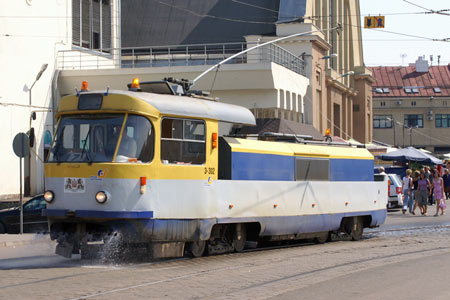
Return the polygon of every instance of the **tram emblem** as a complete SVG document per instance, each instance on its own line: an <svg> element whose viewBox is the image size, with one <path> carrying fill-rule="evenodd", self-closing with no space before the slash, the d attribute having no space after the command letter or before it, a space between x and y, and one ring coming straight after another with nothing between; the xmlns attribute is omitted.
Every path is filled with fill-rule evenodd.
<svg viewBox="0 0 450 300"><path fill-rule="evenodd" d="M101 169L100 169L97 174L97 177L102 178L105 176L105 171Z"/></svg>
<svg viewBox="0 0 450 300"><path fill-rule="evenodd" d="M67 176L64 180L64 192L67 193L84 193L85 191L85 182L84 178L67 178Z"/></svg>

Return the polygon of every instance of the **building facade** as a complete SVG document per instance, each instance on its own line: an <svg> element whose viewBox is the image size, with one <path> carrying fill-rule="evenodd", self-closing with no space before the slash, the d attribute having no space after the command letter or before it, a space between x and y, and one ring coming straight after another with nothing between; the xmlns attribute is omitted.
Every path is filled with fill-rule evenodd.
<svg viewBox="0 0 450 300"><path fill-rule="evenodd" d="M275 94L272 90L269 97L276 98L270 104L265 101L258 101L258 97L241 102L259 115L266 117L284 118L310 124L324 134L329 127L333 135L348 139L353 138L362 142L370 142L372 137L372 104L371 85L374 81L369 70L364 67L362 46L359 1L335 0L226 1L222 0L207 1L195 0L190 1L176 0L169 3L138 1L139 5L122 1L121 7L122 19L122 47L205 44L210 43L245 43L249 45L266 42L281 37L297 33L305 34L276 44L304 61L305 75L310 81L305 96L300 100L301 104L289 105L294 96L298 96L291 86L286 89L278 87ZM217 90L212 94L223 98L224 94ZM291 106L300 108L293 112Z"/></svg>
<svg viewBox="0 0 450 300"><path fill-rule="evenodd" d="M105 48L117 47L118 35L118 0L82 0L62 1L58 0L38 1L24 0L26 1L1 1L0 8L2 15L0 22L0 64L2 71L0 75L0 141L4 146L0 151L2 170L0 174L0 199L18 198L20 190L19 183L20 176L19 159L13 152L12 141L18 132L29 133L32 127L35 133L35 142L28 157L23 158L24 189L25 195L33 195L44 192L43 162L54 132L54 112L60 96L57 85L59 74L57 63L58 51L81 49L91 51L91 55L98 55L104 51L93 51L97 46Z"/></svg>
<svg viewBox="0 0 450 300"><path fill-rule="evenodd" d="M450 65L440 66L429 66L429 62L420 56L415 63L407 67L375 67L371 68L376 80L372 92L374 102L373 106L374 114L373 118L374 134L374 139L382 142L401 147L411 146L428 150L437 154L450 153Z"/></svg>

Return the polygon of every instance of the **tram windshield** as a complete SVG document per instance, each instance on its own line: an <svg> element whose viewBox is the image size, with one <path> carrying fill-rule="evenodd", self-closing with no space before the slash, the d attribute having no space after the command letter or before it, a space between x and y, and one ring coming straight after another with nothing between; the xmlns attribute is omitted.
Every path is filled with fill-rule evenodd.
<svg viewBox="0 0 450 300"><path fill-rule="evenodd" d="M63 116L60 121L56 136L49 158L49 162L113 162L128 162L143 163L152 161L154 150L154 131L151 122L145 117L133 115L129 115L122 133L125 116L124 114L97 114L93 115L77 115ZM118 143L120 137L120 144L117 149Z"/></svg>

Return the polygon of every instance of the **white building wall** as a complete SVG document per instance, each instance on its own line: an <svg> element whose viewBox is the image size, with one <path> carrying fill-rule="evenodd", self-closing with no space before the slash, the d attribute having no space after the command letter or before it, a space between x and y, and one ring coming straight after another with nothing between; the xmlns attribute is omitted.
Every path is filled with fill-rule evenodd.
<svg viewBox="0 0 450 300"><path fill-rule="evenodd" d="M214 70L198 81L194 88L199 90L210 91L212 86L211 97L218 97L220 102L235 104L250 108L285 108L285 100L279 98L279 91L282 90L286 93L294 93L302 97L305 95L309 83L309 79L274 63L265 63L261 64L254 63L250 64L223 65L216 75ZM62 95L72 93L74 85L79 87L83 80L88 80L91 90L105 90L108 85L112 89L126 89L126 84L131 82L133 77L139 77L141 81L160 80L165 77L170 77L193 79L204 71L209 66L181 66L179 67L163 67L104 70L66 70L61 72L59 83L59 91ZM295 111L295 106L289 106L291 110Z"/></svg>
<svg viewBox="0 0 450 300"><path fill-rule="evenodd" d="M43 158L43 135L47 127L51 132L51 114L41 112L50 106L51 100L51 83L54 72L55 56L58 50L69 48L71 43L71 21L69 16L71 11L70 1L55 0L35 1L12 1L0 0L0 9L2 16L0 20L0 80L0 139L2 146L0 152L2 170L0 174L0 198L14 197L19 194L19 159L13 152L12 143L14 136L20 132L28 132L30 125L30 115L32 111L37 111L37 119L31 122L36 131L36 144L35 149L40 157ZM32 194L42 192L43 188L42 163L32 154L31 170L34 174L31 189ZM32 89L32 106L29 105L29 89L32 85L43 64L48 64L47 69L36 83Z"/></svg>

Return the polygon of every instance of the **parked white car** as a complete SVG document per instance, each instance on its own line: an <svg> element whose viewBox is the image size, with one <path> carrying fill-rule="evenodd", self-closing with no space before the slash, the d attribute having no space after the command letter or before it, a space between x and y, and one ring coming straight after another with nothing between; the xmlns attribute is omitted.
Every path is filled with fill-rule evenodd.
<svg viewBox="0 0 450 300"><path fill-rule="evenodd" d="M391 208L400 207L403 205L402 184L401 178L396 174L387 174L389 178L390 183L389 188L389 193L388 208Z"/></svg>

